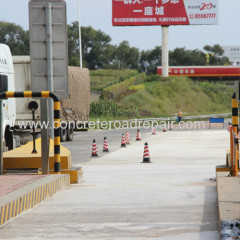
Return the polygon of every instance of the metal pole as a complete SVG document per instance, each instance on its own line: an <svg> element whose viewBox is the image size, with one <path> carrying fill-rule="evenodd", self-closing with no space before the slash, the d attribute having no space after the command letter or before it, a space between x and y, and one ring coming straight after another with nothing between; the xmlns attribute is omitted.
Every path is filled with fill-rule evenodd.
<svg viewBox="0 0 240 240"><path fill-rule="evenodd" d="M79 17L78 15L79 19L79 50L80 64L80 68L84 67L82 65L82 47L81 32L81 28L80 15L81 17L80 10L80 0L79 1Z"/></svg>
<svg viewBox="0 0 240 240"><path fill-rule="evenodd" d="M170 26L162 26L162 76L165 77L169 77L168 69L169 67L169 61L168 44L169 27Z"/></svg>
<svg viewBox="0 0 240 240"><path fill-rule="evenodd" d="M46 38L47 58L47 74L48 84L48 88L47 90L51 92L54 92L53 85L53 56L52 37L52 7L51 3L47 3L46 6ZM49 99L49 120L50 132L50 136L53 140L54 136L54 125L53 106L53 100L51 99Z"/></svg>
<svg viewBox="0 0 240 240"><path fill-rule="evenodd" d="M36 138L35 129L35 125L33 124L33 148L32 154L37 153L35 142ZM33 122L34 124L35 120L35 111L33 108L32 112L33 118Z"/></svg>
<svg viewBox="0 0 240 240"><path fill-rule="evenodd" d="M41 157L42 169L42 173L43 175L47 175L49 172L49 164L48 141L48 129L46 128L42 128L41 131L41 153L42 159ZM47 123L48 119L48 99L41 99L41 120L42 124L43 122Z"/></svg>
<svg viewBox="0 0 240 240"><path fill-rule="evenodd" d="M3 175L3 118L2 113L3 115L2 108L2 100L0 100L0 175Z"/></svg>
<svg viewBox="0 0 240 240"><path fill-rule="evenodd" d="M238 157L239 153L238 152L238 143L237 139L238 139L237 127L232 127L233 131L232 129L232 134L233 140L232 138L233 144L233 166L231 168L231 176L238 176Z"/></svg>

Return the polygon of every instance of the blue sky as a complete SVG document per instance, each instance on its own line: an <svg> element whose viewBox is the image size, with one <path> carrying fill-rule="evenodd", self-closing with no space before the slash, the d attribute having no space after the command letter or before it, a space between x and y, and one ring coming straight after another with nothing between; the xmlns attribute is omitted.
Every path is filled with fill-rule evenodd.
<svg viewBox="0 0 240 240"><path fill-rule="evenodd" d="M200 49L207 44L219 44L223 46L227 46L231 45L240 46L240 0L219 0L220 10L219 25L207 26L171 26L169 34L169 46L171 50L177 47L185 47L188 49ZM147 27L113 27L111 19L112 11L112 0L81 0L81 21L83 26L87 26L91 25L94 29L99 29L111 36L113 44L117 44L126 39L131 45L143 50L151 49L158 45L161 45L161 26ZM4 21L13 22L24 27L24 29L28 29L28 0L1 0L0 17L0 21ZM78 20L78 0L66 0L67 5L68 23Z"/></svg>

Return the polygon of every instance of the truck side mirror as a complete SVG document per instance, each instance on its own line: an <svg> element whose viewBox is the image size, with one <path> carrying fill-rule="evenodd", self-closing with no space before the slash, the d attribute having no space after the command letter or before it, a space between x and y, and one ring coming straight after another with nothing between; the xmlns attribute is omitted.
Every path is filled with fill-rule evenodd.
<svg viewBox="0 0 240 240"><path fill-rule="evenodd" d="M0 92L4 92L8 91L8 76L6 75L0 75Z"/></svg>

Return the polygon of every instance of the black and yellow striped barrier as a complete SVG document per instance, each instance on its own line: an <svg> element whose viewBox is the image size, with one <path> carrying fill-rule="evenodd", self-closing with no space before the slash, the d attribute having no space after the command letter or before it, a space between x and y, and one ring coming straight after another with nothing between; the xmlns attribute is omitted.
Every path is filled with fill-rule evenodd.
<svg viewBox="0 0 240 240"><path fill-rule="evenodd" d="M235 92L232 96L232 125L233 127L237 127L237 131L238 130L238 126L239 122L238 117L238 103L236 99L236 94Z"/></svg>
<svg viewBox="0 0 240 240"><path fill-rule="evenodd" d="M238 168L239 154L238 150L233 143L233 135L234 133L237 137L238 136L239 126L238 128L239 122L238 115L238 103L236 98L236 94L235 92L232 96L232 126L230 130L230 149L231 163L231 167L230 174L233 176L237 176L238 174Z"/></svg>
<svg viewBox="0 0 240 240"><path fill-rule="evenodd" d="M59 173L60 173L61 168L60 155L60 102L58 98L54 93L47 91L35 92L29 91L26 91L22 92L4 92L0 93L0 99L13 98L52 98L54 102L54 172Z"/></svg>

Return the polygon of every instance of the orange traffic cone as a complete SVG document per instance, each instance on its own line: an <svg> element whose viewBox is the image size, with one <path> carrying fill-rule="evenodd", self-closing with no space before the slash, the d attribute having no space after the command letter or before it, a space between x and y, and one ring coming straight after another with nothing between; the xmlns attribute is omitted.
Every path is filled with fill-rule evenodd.
<svg viewBox="0 0 240 240"><path fill-rule="evenodd" d="M107 137L104 137L103 151L104 152L109 152L108 144Z"/></svg>
<svg viewBox="0 0 240 240"><path fill-rule="evenodd" d="M126 142L124 133L122 134L121 147L126 147Z"/></svg>
<svg viewBox="0 0 240 240"><path fill-rule="evenodd" d="M156 128L154 126L152 130L152 135L156 135Z"/></svg>
<svg viewBox="0 0 240 240"><path fill-rule="evenodd" d="M171 122L170 121L169 130L173 130L173 127Z"/></svg>
<svg viewBox="0 0 240 240"><path fill-rule="evenodd" d="M126 132L125 137L126 135L126 144L130 144L130 137L129 132Z"/></svg>
<svg viewBox="0 0 240 240"><path fill-rule="evenodd" d="M92 150L92 157L98 157L98 153L97 148L96 141L97 140L93 139Z"/></svg>
<svg viewBox="0 0 240 240"><path fill-rule="evenodd" d="M136 141L141 141L142 140L141 137L140 130L138 128L137 132Z"/></svg>
<svg viewBox="0 0 240 240"><path fill-rule="evenodd" d="M148 143L145 143L144 150L143 158L143 162L141 163L150 163L150 157Z"/></svg>
<svg viewBox="0 0 240 240"><path fill-rule="evenodd" d="M163 128L163 132L166 132L167 131L165 127Z"/></svg>

